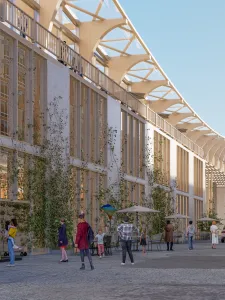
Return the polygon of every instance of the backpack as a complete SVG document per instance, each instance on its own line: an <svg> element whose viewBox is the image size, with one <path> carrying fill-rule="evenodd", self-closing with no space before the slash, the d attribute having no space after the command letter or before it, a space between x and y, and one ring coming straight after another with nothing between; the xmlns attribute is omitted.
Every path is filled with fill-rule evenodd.
<svg viewBox="0 0 225 300"><path fill-rule="evenodd" d="M88 226L87 237L88 243L91 244L94 240L94 233L90 225Z"/></svg>
<svg viewBox="0 0 225 300"><path fill-rule="evenodd" d="M192 224L191 227L190 225L188 229L188 233L191 237L192 236L195 234L195 228Z"/></svg>

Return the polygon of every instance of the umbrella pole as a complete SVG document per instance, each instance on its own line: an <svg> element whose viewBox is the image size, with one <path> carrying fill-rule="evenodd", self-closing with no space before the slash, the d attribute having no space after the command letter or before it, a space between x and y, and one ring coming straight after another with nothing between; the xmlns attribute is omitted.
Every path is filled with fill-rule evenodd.
<svg viewBox="0 0 225 300"><path fill-rule="evenodd" d="M136 222L138 231L139 233L139 223L138 212L136 212ZM138 251L138 234L137 236L137 240L136 247L136 251Z"/></svg>
<svg viewBox="0 0 225 300"><path fill-rule="evenodd" d="M109 219L110 221L110 235L111 233L111 218Z"/></svg>

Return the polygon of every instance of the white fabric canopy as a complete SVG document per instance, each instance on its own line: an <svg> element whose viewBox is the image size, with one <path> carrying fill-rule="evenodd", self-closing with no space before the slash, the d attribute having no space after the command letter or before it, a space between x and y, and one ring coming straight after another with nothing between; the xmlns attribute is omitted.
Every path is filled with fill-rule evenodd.
<svg viewBox="0 0 225 300"><path fill-rule="evenodd" d="M117 213L137 213L135 212L142 213L157 213L160 211L152 209L146 207L138 206L134 206L120 210L117 211Z"/></svg>
<svg viewBox="0 0 225 300"><path fill-rule="evenodd" d="M217 220L207 217L203 217L203 218L196 220L199 222L206 222L215 221Z"/></svg>
<svg viewBox="0 0 225 300"><path fill-rule="evenodd" d="M174 214L166 217L164 218L166 219L187 219L188 217L188 219L191 217L180 214Z"/></svg>

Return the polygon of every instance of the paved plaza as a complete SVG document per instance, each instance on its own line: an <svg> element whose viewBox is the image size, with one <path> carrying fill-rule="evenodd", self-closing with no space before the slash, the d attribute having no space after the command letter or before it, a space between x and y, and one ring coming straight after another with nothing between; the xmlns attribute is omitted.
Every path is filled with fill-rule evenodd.
<svg viewBox="0 0 225 300"><path fill-rule="evenodd" d="M135 264L133 267L129 262L124 266L120 266L120 252L114 252L112 257L106 257L101 260L94 256L95 271L91 271L87 263L86 271L79 271L80 261L78 256L71 256L68 263L59 264L57 255L32 256L24 258L15 268L7 268L5 263L0 263L0 300L72 300L76 299L83 300L106 300L117 299L122 300L141 299L164 300L180 299L185 300L210 300L225 299L225 244L220 244L216 250L212 250L209 243L198 243L194 251L188 251L186 245L175 245L175 252L159 251L149 252L144 258L141 253L135 253Z"/></svg>

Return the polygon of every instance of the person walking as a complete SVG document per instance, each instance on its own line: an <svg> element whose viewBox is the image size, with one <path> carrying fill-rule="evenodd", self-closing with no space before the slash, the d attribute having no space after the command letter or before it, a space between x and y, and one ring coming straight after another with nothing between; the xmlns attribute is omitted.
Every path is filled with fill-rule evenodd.
<svg viewBox="0 0 225 300"><path fill-rule="evenodd" d="M117 229L119 236L121 240L122 248L122 261L121 265L125 265L126 259L126 253L127 251L130 258L131 264L134 265L134 260L131 248L132 246L132 238L133 232L138 232L137 228L136 228L133 224L129 223L129 218L126 216L124 219L124 223L120 224Z"/></svg>
<svg viewBox="0 0 225 300"><path fill-rule="evenodd" d="M76 236L75 247L76 247L80 250L80 254L82 266L81 266L80 270L85 270L85 266L84 259L85 255L87 256L91 267L91 270L94 270L94 268L91 255L89 249L89 243L91 243L93 241L94 237L93 231L91 227L85 220L85 215L82 211L79 216L79 222L77 226L77 232Z"/></svg>
<svg viewBox="0 0 225 300"><path fill-rule="evenodd" d="M10 267L14 267L15 265L15 255L13 245L14 247L14 242L13 242L16 236L17 232L17 221L16 219L12 219L10 223L11 226L10 227L8 231L8 237L7 241L8 245L8 250L10 259L10 263L6 266Z"/></svg>
<svg viewBox="0 0 225 300"><path fill-rule="evenodd" d="M61 251L61 258L60 262L68 262L68 258L66 250L66 248L68 244L68 240L66 230L65 219L61 219L60 222L61 226L59 227L58 234L58 246L60 247Z"/></svg>
<svg viewBox="0 0 225 300"><path fill-rule="evenodd" d="M187 228L187 232L188 244L189 250L193 250L193 239L195 232L195 226L193 225L193 221L189 221L189 224Z"/></svg>
<svg viewBox="0 0 225 300"><path fill-rule="evenodd" d="M170 222L170 220L167 220L167 223L165 227L165 241L167 244L167 251L173 251L173 234L174 228L173 226Z"/></svg>
<svg viewBox="0 0 225 300"><path fill-rule="evenodd" d="M216 249L216 245L217 245L219 241L218 240L218 228L216 224L216 221L213 221L211 226L210 229L212 236L212 249Z"/></svg>

